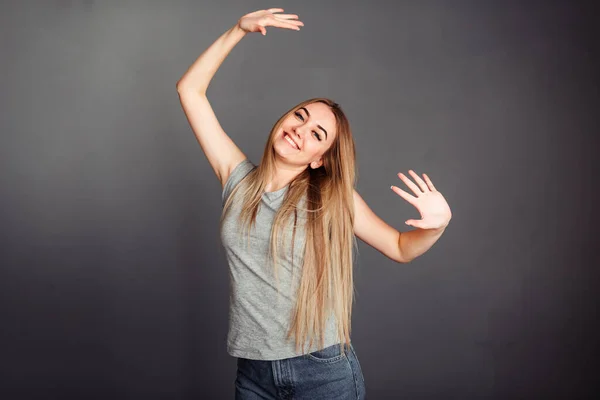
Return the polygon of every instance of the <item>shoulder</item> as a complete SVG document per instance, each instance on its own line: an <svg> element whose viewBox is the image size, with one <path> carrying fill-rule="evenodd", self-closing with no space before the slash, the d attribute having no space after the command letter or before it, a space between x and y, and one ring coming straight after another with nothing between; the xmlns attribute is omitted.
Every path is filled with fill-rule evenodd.
<svg viewBox="0 0 600 400"><path fill-rule="evenodd" d="M243 178L254 169L256 168L256 165L251 162L247 157L240 161L240 162L233 166L227 177L224 177L223 187L222 194L222 204L224 205L232 191Z"/></svg>

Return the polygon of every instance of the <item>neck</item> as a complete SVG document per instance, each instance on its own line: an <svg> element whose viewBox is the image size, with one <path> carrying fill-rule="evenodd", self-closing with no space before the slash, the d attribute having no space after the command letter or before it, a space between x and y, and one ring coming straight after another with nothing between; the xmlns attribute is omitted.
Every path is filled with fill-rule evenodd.
<svg viewBox="0 0 600 400"><path fill-rule="evenodd" d="M292 166L288 164L284 164L277 160L275 162L275 171L269 183L266 185L265 190L267 192L273 192L281 189L286 186L307 167L303 166Z"/></svg>

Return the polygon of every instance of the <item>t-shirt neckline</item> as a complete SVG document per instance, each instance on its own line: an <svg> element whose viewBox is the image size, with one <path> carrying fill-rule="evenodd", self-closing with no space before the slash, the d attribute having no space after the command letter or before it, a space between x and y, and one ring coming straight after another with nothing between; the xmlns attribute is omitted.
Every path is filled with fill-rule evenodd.
<svg viewBox="0 0 600 400"><path fill-rule="evenodd" d="M287 185L278 190L270 192L263 192L264 195L270 200L274 200L279 197L279 196L285 192L289 185Z"/></svg>

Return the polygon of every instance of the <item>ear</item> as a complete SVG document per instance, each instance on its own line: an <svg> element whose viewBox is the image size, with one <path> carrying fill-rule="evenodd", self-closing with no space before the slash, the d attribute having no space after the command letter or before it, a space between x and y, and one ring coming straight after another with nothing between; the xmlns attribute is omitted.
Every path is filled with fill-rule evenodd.
<svg viewBox="0 0 600 400"><path fill-rule="evenodd" d="M313 161L310 165L312 169L316 169L322 166L323 162L322 158L317 161Z"/></svg>

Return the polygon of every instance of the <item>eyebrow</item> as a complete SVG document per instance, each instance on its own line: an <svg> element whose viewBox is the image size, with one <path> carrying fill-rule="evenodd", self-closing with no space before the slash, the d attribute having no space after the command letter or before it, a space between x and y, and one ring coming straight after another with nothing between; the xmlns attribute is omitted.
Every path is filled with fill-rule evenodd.
<svg viewBox="0 0 600 400"><path fill-rule="evenodd" d="M327 141L328 136L327 132L322 126L318 125L316 126L319 128L325 133L326 139ZM309 112L305 107L301 107L300 109L304 110L308 116L309 117L310 117L310 113Z"/></svg>

